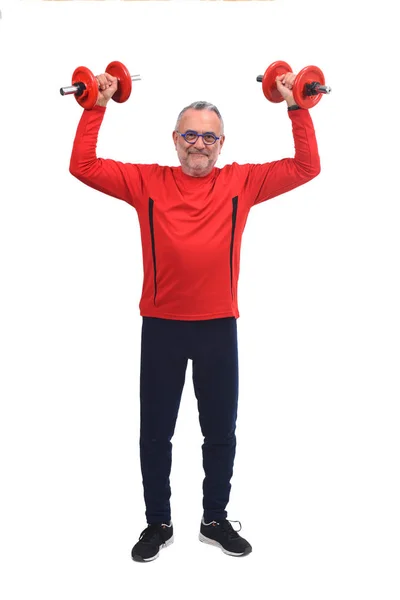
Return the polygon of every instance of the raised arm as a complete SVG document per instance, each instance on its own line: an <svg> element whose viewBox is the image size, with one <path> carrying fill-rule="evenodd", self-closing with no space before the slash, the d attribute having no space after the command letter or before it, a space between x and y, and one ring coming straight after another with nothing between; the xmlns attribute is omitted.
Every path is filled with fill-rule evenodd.
<svg viewBox="0 0 400 600"><path fill-rule="evenodd" d="M105 114L107 103L117 89L117 79L107 74L97 77L99 84L99 92L96 106L91 110L84 110L78 125L71 156L69 169L71 174L86 185L111 196L125 201L136 206L136 199L140 193L143 184L141 171L137 165L123 163L109 159L97 158L96 151L99 131Z"/></svg>
<svg viewBox="0 0 400 600"><path fill-rule="evenodd" d="M286 74L278 79L286 79L285 85L277 80L277 86L287 103L287 111L292 123L292 130L295 150L293 158L287 158L267 163L250 165L246 180L246 188L251 200L251 206L287 192L313 179L320 173L321 167L314 125L308 110L297 107L291 92L291 84L295 74Z"/></svg>

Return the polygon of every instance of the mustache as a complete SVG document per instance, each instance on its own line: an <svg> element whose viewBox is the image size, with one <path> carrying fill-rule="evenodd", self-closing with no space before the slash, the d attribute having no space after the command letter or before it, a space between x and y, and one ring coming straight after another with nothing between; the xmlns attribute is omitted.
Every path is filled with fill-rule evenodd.
<svg viewBox="0 0 400 600"><path fill-rule="evenodd" d="M208 156L207 153L199 151L191 151L188 153L193 154L201 154L207 156Z"/></svg>

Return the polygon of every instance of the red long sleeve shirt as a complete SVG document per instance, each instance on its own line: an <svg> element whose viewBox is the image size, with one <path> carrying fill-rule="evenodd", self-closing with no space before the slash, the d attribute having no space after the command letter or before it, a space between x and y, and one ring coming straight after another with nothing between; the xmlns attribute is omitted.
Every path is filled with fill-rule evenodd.
<svg viewBox="0 0 400 600"><path fill-rule="evenodd" d="M99 131L106 108L96 106L92 111L83 111L74 141L70 165L70 173L90 187L127 202L136 209L140 225L144 274L142 294L139 306L141 316L180 320L202 320L238 316L237 290L239 274L241 239L250 209L255 205L302 185L319 174L320 164L315 132L309 111L304 109L287 111L291 120L295 147L295 157L262 164L231 164L220 168L214 167L208 176L197 178L184 174L181 167L170 167L153 164L130 164L96 157L96 148Z"/></svg>

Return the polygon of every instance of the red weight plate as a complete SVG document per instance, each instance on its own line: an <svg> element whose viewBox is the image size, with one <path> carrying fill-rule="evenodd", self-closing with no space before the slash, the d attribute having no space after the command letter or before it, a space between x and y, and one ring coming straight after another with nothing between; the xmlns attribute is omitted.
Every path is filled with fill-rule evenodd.
<svg viewBox="0 0 400 600"><path fill-rule="evenodd" d="M276 77L287 73L288 72L292 72L291 68L286 62L282 61L276 61L269 66L265 72L263 78L262 82L262 86L263 92L266 98L270 101L276 103L282 102L284 99L278 90L276 84Z"/></svg>
<svg viewBox="0 0 400 600"><path fill-rule="evenodd" d="M306 91L306 85L315 82L325 85L325 80L323 72L317 66L307 66L298 73L294 82L293 89L293 93L294 99L297 105L303 108L309 109L316 105L321 99L323 94L307 96Z"/></svg>
<svg viewBox="0 0 400 600"><path fill-rule="evenodd" d="M112 61L106 68L106 73L118 78L118 89L112 97L113 100L119 103L125 102L130 96L132 88L132 80L129 72L127 68L121 62L117 61Z"/></svg>
<svg viewBox="0 0 400 600"><path fill-rule="evenodd" d="M89 110L93 108L97 101L98 95L98 84L96 79L92 72L86 67L81 66L76 68L72 76L72 86L80 82L84 84L86 89L80 96L75 95L76 101L84 108Z"/></svg>

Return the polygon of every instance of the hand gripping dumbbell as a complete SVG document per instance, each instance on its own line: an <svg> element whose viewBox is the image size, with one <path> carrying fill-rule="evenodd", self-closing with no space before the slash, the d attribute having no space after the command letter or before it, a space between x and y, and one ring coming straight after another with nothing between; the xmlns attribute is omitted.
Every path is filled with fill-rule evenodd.
<svg viewBox="0 0 400 600"><path fill-rule="evenodd" d="M74 94L76 101L84 108L90 110L95 106L98 96L98 83L96 78L92 72L86 67L81 66L76 68L72 76L72 85L60 88L60 95L67 95ZM119 103L125 102L129 98L132 88L132 81L138 81L141 79L140 75L131 76L127 68L120 61L112 61L106 68L105 72L118 79L118 89L112 97L113 100Z"/></svg>
<svg viewBox="0 0 400 600"><path fill-rule="evenodd" d="M330 94L331 88L325 85L325 78L323 72L317 66L307 66L298 73L294 81L292 91L295 102L299 107L308 109L316 105L321 99L323 94ZM293 72L290 66L285 61L276 61L269 66L263 75L257 76L257 81L262 83L263 92L266 98L270 101L276 103L282 102L284 98L278 90L276 83L276 78L289 72Z"/></svg>

